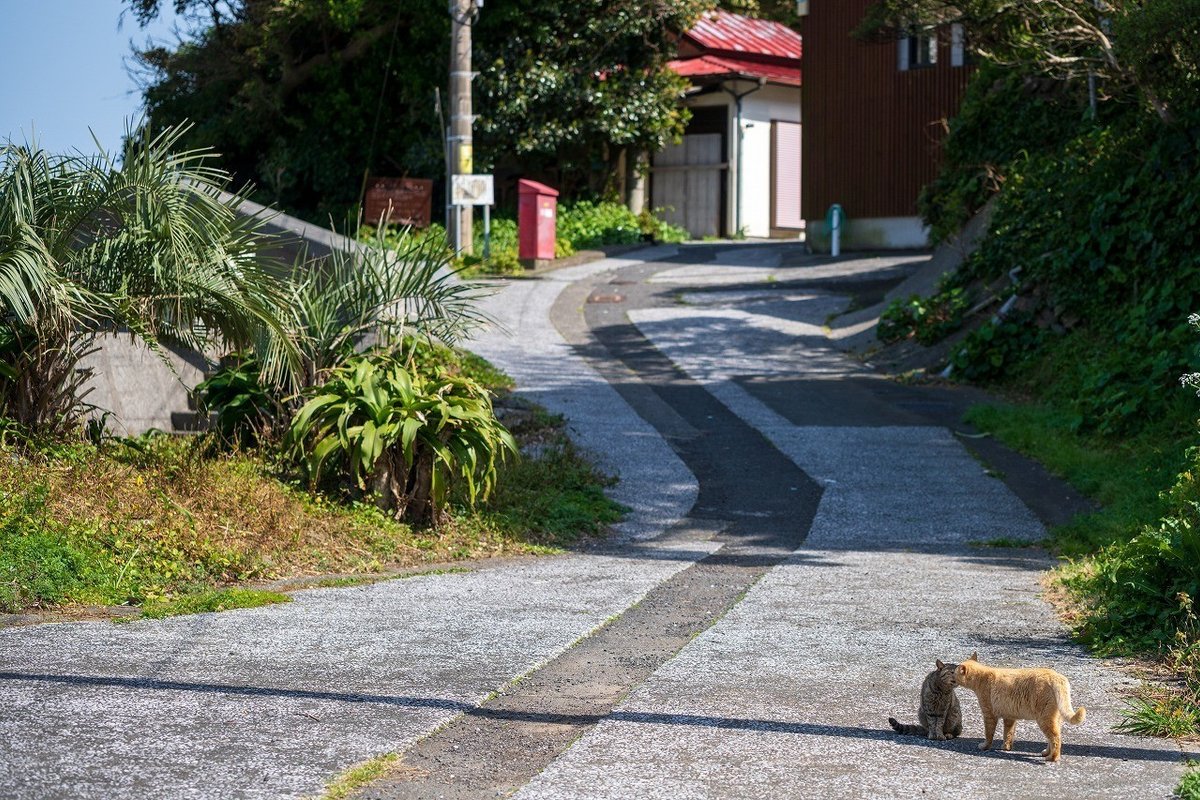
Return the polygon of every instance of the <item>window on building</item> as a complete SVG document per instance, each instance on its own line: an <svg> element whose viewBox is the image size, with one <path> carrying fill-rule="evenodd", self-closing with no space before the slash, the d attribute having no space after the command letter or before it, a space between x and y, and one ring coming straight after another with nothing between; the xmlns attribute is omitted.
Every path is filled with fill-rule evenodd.
<svg viewBox="0 0 1200 800"><path fill-rule="evenodd" d="M962 67L970 62L970 55L966 48L965 34L962 24L955 24L951 25L951 43L950 58L952 67Z"/></svg>
<svg viewBox="0 0 1200 800"><path fill-rule="evenodd" d="M909 35L899 40L899 69L903 71L931 67L937 63L937 40L936 31L932 28L924 28L913 32Z"/></svg>

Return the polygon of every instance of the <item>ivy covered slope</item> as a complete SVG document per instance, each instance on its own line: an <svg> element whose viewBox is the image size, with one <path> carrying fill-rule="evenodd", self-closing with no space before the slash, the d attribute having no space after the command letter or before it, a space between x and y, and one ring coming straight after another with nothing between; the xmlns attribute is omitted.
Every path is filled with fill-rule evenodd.
<svg viewBox="0 0 1200 800"><path fill-rule="evenodd" d="M1053 382L1043 390L1072 409L1074 426L1112 434L1127 433L1170 415L1189 423L1187 400L1172 389L1194 361L1194 343L1186 318L1200 307L1200 252L1194 219L1200 204L1199 112L1181 108L1170 125L1127 104L1102 104L1097 120L1088 115L1084 94L1062 83L982 70L975 81L948 148L951 167L926 194L923 207L935 231L948 232L992 190L999 190L991 232L958 276L957 285L1019 294L1016 312L977 331L954 361L959 373L974 380L1018 379L1046 357L1054 360ZM1009 289L1009 272L1018 267L1016 289Z"/></svg>

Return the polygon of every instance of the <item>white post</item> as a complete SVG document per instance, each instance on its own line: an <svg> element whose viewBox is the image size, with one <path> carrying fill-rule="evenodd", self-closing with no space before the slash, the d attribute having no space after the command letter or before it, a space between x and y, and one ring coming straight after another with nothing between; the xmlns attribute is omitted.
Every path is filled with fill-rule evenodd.
<svg viewBox="0 0 1200 800"><path fill-rule="evenodd" d="M483 257L486 261L490 259L490 205L483 205L483 212L484 229L483 234Z"/></svg>

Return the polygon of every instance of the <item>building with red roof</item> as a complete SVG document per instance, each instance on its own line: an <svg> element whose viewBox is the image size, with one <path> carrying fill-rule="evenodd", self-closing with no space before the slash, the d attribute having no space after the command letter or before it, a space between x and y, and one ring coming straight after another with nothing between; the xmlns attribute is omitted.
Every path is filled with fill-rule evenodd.
<svg viewBox="0 0 1200 800"><path fill-rule="evenodd" d="M653 156L650 174L650 205L662 210L667 219L688 229L694 237L736 235L797 237L805 226L800 213L800 106L802 41L800 35L781 23L748 18L720 10L705 14L679 41L679 57L668 66L693 85L683 101L693 114L682 141Z"/></svg>

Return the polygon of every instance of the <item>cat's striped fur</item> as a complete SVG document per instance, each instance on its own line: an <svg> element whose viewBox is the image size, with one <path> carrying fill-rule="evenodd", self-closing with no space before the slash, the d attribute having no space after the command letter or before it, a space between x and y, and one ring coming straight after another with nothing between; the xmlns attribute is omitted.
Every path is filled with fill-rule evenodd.
<svg viewBox="0 0 1200 800"><path fill-rule="evenodd" d="M923 736L933 740L943 740L958 737L962 732L962 717L960 705L954 691L954 677L958 664L945 664L937 659L935 669L927 675L922 685L918 716L919 724L904 724L889 716L889 724L897 733Z"/></svg>

